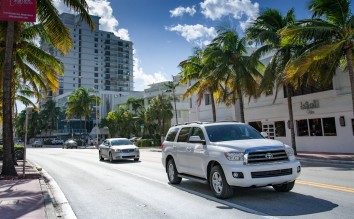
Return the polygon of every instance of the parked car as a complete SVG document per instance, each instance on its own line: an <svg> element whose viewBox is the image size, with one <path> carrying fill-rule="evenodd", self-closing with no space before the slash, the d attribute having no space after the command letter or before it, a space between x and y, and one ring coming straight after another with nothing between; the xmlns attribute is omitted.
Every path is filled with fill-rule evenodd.
<svg viewBox="0 0 354 219"><path fill-rule="evenodd" d="M217 198L228 198L233 196L233 187L253 187L272 186L276 191L283 192L288 192L293 189L296 178L300 175L301 169L300 162L295 158L293 149L289 146L277 140L266 139L263 135L247 124L235 122L203 123L197 122L175 126L170 128L162 145L162 163L166 170L168 179L171 184L179 184L183 178L194 180L208 184Z"/></svg>
<svg viewBox="0 0 354 219"><path fill-rule="evenodd" d="M124 159L134 159L134 161L139 161L140 156L140 152L138 147L133 144L129 139L125 138L111 138L103 141L99 146L99 160L103 162L104 158L108 158L111 163L115 160Z"/></svg>
<svg viewBox="0 0 354 219"><path fill-rule="evenodd" d="M67 139L69 140L66 140L63 144L62 148L65 149L70 149L68 148L73 149L73 148L77 149L77 143L76 141L72 139Z"/></svg>
<svg viewBox="0 0 354 219"><path fill-rule="evenodd" d="M50 142L54 145L59 145L64 143L65 142L61 139L54 139Z"/></svg>
<svg viewBox="0 0 354 219"><path fill-rule="evenodd" d="M24 141L22 140L17 140L15 143L15 144L20 145L24 145Z"/></svg>
<svg viewBox="0 0 354 219"><path fill-rule="evenodd" d="M42 141L38 140L37 140L33 142L32 147L43 147L43 145Z"/></svg>

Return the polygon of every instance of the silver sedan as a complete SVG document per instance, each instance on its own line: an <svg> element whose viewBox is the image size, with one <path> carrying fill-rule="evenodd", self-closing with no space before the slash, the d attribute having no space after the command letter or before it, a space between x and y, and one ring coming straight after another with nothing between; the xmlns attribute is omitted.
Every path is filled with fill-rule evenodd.
<svg viewBox="0 0 354 219"><path fill-rule="evenodd" d="M108 158L111 163L115 160L126 159L134 159L134 161L139 161L140 154L139 149L139 148L132 143L129 139L125 138L111 138L103 141L99 146L99 160L102 161L106 158Z"/></svg>

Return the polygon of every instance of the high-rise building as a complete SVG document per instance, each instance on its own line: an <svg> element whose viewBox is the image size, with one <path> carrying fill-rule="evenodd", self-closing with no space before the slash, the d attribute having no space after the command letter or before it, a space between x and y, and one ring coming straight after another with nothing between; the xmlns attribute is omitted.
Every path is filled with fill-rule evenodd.
<svg viewBox="0 0 354 219"><path fill-rule="evenodd" d="M41 43L41 48L50 53L60 60L64 65L64 75L59 77L60 86L56 93L49 93L47 97L52 98L57 102L57 106L61 107L63 112L65 109L65 103L67 99L75 89L82 87L89 89L95 89L97 96L101 98L103 102L98 106L93 106L94 111L90 114L88 129L90 130L98 122L107 116L108 112L114 108L114 106L128 96L140 95L134 92L133 77L133 42L124 40L110 32L99 30L99 23L100 17L91 15L91 18L95 25L95 30L92 31L91 27L77 15L64 13L59 16L65 26L69 29L72 40L72 50L66 55L64 55L46 43ZM69 124L65 117L58 119L57 132L65 134L72 132L76 129L81 129L82 124L80 118L72 118ZM96 116L99 115L99 120ZM83 132L79 130L76 132Z"/></svg>
<svg viewBox="0 0 354 219"><path fill-rule="evenodd" d="M64 13L59 17L69 30L72 38L73 46L71 52L64 56L60 52L56 51L46 44L42 44L42 48L49 51L64 63L64 76L60 77L60 86L57 93L52 95L55 96L70 92L80 87L90 88L94 88L99 91L122 91L124 92L133 90L133 51L132 42L121 39L110 32L99 30L99 23L100 17L96 16L90 16L94 22L96 27L94 31L81 19L80 15L76 15Z"/></svg>

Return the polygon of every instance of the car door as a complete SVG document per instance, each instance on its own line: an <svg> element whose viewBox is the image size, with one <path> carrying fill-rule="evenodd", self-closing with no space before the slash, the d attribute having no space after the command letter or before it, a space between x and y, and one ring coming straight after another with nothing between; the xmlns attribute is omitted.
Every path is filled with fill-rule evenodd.
<svg viewBox="0 0 354 219"><path fill-rule="evenodd" d="M207 147L201 143L192 143L188 141L188 145L187 147L189 151L188 156L188 171L191 175L200 177L204 178L208 177L206 175L206 170L204 167L207 165L204 163L206 159L205 159L207 151ZM199 136L201 140L205 140L205 136L202 129L199 127L193 127L191 131L190 132L190 136Z"/></svg>
<svg viewBox="0 0 354 219"><path fill-rule="evenodd" d="M104 157L108 157L109 155L109 142L110 141L106 140L102 143L101 148L102 148L101 150L102 154Z"/></svg>
<svg viewBox="0 0 354 219"><path fill-rule="evenodd" d="M189 133L191 128L189 127L182 127L180 131L177 138L176 147L176 160L175 160L178 171L181 173L189 174L189 170L188 172L189 166L189 160L188 160L190 157L189 153L190 153L188 146L189 146L188 143Z"/></svg>

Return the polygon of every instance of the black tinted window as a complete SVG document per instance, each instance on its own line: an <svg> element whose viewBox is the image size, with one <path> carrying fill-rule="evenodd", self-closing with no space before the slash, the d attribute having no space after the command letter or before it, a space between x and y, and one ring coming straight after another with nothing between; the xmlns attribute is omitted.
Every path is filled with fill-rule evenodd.
<svg viewBox="0 0 354 219"><path fill-rule="evenodd" d="M263 139L263 136L251 126L244 124L227 124L225 125L219 125L207 126L205 127L210 141L214 142L227 141L237 140L254 139Z"/></svg>
<svg viewBox="0 0 354 219"><path fill-rule="evenodd" d="M182 128L179 134L177 141L180 142L187 142L188 140L189 133L190 127L184 127L186 128Z"/></svg>
<svg viewBox="0 0 354 219"><path fill-rule="evenodd" d="M177 128L173 128L173 129L171 128L167 134L166 139L166 141L174 141L174 140L179 129Z"/></svg>

